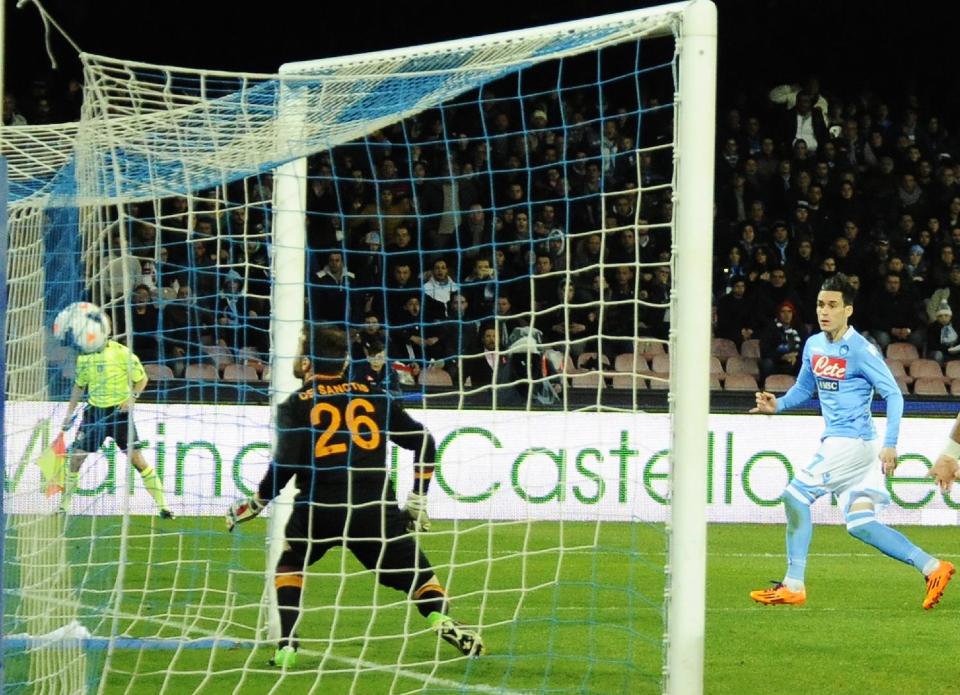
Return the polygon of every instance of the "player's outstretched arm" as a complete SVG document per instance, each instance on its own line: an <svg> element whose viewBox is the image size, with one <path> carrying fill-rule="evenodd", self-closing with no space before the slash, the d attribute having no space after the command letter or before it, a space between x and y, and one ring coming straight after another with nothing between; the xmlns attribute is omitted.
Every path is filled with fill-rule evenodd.
<svg viewBox="0 0 960 695"><path fill-rule="evenodd" d="M960 415L958 415L942 450L928 474L929 477L933 478L942 491L947 492L954 481L960 479Z"/></svg>

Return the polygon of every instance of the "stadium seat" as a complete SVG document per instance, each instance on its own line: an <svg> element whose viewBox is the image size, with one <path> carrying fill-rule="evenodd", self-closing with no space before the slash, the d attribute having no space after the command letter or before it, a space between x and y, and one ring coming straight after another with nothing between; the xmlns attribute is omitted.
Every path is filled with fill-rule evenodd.
<svg viewBox="0 0 960 695"><path fill-rule="evenodd" d="M610 359L605 355L600 355L598 359L598 353L594 352L583 352L578 356L576 364L577 368L582 369L586 369L585 364L592 360L597 360L601 369L610 366Z"/></svg>
<svg viewBox="0 0 960 695"><path fill-rule="evenodd" d="M665 347L665 343L661 341L651 340L638 340L635 349L635 353L643 356L645 359L650 360L657 355L662 355L666 353Z"/></svg>
<svg viewBox="0 0 960 695"><path fill-rule="evenodd" d="M901 342L893 342L888 345L886 357L892 359L896 359L902 362L907 366L914 360L920 358L916 347L909 343Z"/></svg>
<svg viewBox="0 0 960 695"><path fill-rule="evenodd" d="M220 378L217 368L211 364L205 363L203 364L192 364L187 366L184 375L186 379L195 380L216 381Z"/></svg>
<svg viewBox="0 0 960 695"><path fill-rule="evenodd" d="M242 382L252 382L260 379L255 368L249 365L233 364L229 364L225 366L223 373L223 380L227 381Z"/></svg>
<svg viewBox="0 0 960 695"><path fill-rule="evenodd" d="M795 376L784 374L771 374L765 379L764 390L771 392L785 392L795 384Z"/></svg>
<svg viewBox="0 0 960 695"><path fill-rule="evenodd" d="M909 374L915 380L921 378L945 380L939 364L935 360L927 359L917 359L909 364Z"/></svg>
<svg viewBox="0 0 960 695"><path fill-rule="evenodd" d="M264 361L257 349L252 347L244 347L239 351L237 363L249 365L259 372L263 370Z"/></svg>
<svg viewBox="0 0 960 695"><path fill-rule="evenodd" d="M734 374L742 374L751 375L755 377L759 375L759 367L757 361L753 359L738 356L734 356L727 359L726 369L728 376Z"/></svg>
<svg viewBox="0 0 960 695"><path fill-rule="evenodd" d="M725 375L724 369L719 358L713 355L710 360L710 372L711 376L716 376L721 382Z"/></svg>
<svg viewBox="0 0 960 695"><path fill-rule="evenodd" d="M669 374L665 373L658 373L654 375L657 378L651 378L649 381L649 388L652 390L669 390L670 385L669 382Z"/></svg>
<svg viewBox="0 0 960 695"><path fill-rule="evenodd" d="M740 355L735 343L731 340L723 338L715 338L712 340L711 355L718 357L723 364L731 357Z"/></svg>
<svg viewBox="0 0 960 695"><path fill-rule="evenodd" d="M951 383L950 389L951 395L956 396L960 396L960 379L954 379Z"/></svg>
<svg viewBox="0 0 960 695"><path fill-rule="evenodd" d="M730 391L750 391L755 392L759 390L756 379L753 375L741 373L728 373L725 382L725 390Z"/></svg>
<svg viewBox="0 0 960 695"><path fill-rule="evenodd" d="M171 368L162 364L149 363L143 365L145 371L150 381L155 382L165 381L174 379L174 374Z"/></svg>
<svg viewBox="0 0 960 695"><path fill-rule="evenodd" d="M754 339L745 340L741 346L740 355L742 357L760 360L760 351L759 347L760 343L759 339L752 338Z"/></svg>
<svg viewBox="0 0 960 695"><path fill-rule="evenodd" d="M919 377L914 383L914 395L937 396L943 396L947 395L947 390L942 378Z"/></svg>
<svg viewBox="0 0 960 695"><path fill-rule="evenodd" d="M711 374L709 378L709 389L712 391L717 391L722 390L723 387L719 378L717 375Z"/></svg>
<svg viewBox="0 0 960 695"><path fill-rule="evenodd" d="M419 384L426 386L452 387L453 383L450 374L441 368L433 367L429 367L421 371L419 378Z"/></svg>
<svg viewBox="0 0 960 695"><path fill-rule="evenodd" d="M891 372L895 378L902 377L907 384L912 383L913 378L907 374L902 362L895 359L885 358L885 362L890 369Z"/></svg>
<svg viewBox="0 0 960 695"><path fill-rule="evenodd" d="M960 361L949 361L944 364L945 372L945 376L950 378L951 380L956 379L960 379Z"/></svg>
<svg viewBox="0 0 960 695"><path fill-rule="evenodd" d="M612 385L614 389L635 390L647 390L646 381L637 374L625 373L615 373L613 377Z"/></svg>
<svg viewBox="0 0 960 695"><path fill-rule="evenodd" d="M270 381L271 375L271 368L269 364L265 364L261 372L261 380L267 382L265 381Z"/></svg>
<svg viewBox="0 0 960 695"><path fill-rule="evenodd" d="M635 353L625 353L616 356L614 363L614 368L616 372L641 374L651 371L647 361L644 357Z"/></svg>
<svg viewBox="0 0 960 695"><path fill-rule="evenodd" d="M909 387L905 377L896 376L895 378L900 389L903 395L909 395Z"/></svg>
<svg viewBox="0 0 960 695"><path fill-rule="evenodd" d="M659 355L654 355L652 363L652 371L658 375L665 375L669 374L670 368L670 363L669 356L664 354Z"/></svg>
<svg viewBox="0 0 960 695"><path fill-rule="evenodd" d="M203 350L212 361L218 372L222 372L227 365L235 363L232 352L229 348L216 344L214 345L204 346Z"/></svg>
<svg viewBox="0 0 960 695"><path fill-rule="evenodd" d="M587 371L582 373L573 375L571 382L571 387L581 389L595 389L604 387L604 381L602 373L597 371Z"/></svg>

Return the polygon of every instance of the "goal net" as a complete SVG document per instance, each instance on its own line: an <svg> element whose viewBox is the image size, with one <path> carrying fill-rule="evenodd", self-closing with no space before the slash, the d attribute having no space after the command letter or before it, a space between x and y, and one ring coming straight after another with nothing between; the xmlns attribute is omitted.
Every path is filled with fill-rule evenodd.
<svg viewBox="0 0 960 695"><path fill-rule="evenodd" d="M84 55L85 103L79 124L3 128L2 151L10 166L5 253L3 462L3 647L5 692L435 692L700 692L702 672L715 38L715 8L702 0L466 40L284 66L274 76L190 70ZM427 496L432 529L414 536L449 594L451 616L482 635L490 654L470 660L436 637L407 595L384 586L345 549L335 548L306 570L297 667L269 666L279 636L274 576L292 493L289 489L261 517L227 534L223 517L233 500L252 495L271 458L276 406L300 386L292 371L304 325L338 324L350 335L349 379L383 387L437 438L436 470ZM151 382L132 412L139 441L126 454L111 437L85 459L69 505L37 464L73 445L83 414L60 432L76 371L76 354L51 340L56 312L77 299L95 302L110 316L115 338L137 353ZM412 454L392 446L385 467L401 507L415 485ZM175 520L158 517L160 505L131 465L135 451L156 472Z"/></svg>

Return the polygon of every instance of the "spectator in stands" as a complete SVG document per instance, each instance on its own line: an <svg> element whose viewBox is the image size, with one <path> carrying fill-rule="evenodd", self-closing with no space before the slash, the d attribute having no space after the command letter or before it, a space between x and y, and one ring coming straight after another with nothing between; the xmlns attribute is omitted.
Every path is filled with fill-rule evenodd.
<svg viewBox="0 0 960 695"><path fill-rule="evenodd" d="M423 320L419 297L409 296L403 306L404 314L398 320L398 324L392 327L390 336L393 347L390 357L404 362L413 361L420 363L422 369L427 361L441 360L445 357L441 343L443 331L442 325Z"/></svg>
<svg viewBox="0 0 960 695"><path fill-rule="evenodd" d="M353 379L358 382L369 386L390 389L394 387L391 370L386 367L386 352L383 341L379 338L374 338L362 344L363 359L354 359L352 366L354 370Z"/></svg>
<svg viewBox="0 0 960 695"><path fill-rule="evenodd" d="M778 266L785 267L789 264L792 259L794 251L793 247L790 241L788 228L785 222L781 220L773 221L772 230L772 241L770 251L773 257L773 263Z"/></svg>
<svg viewBox="0 0 960 695"><path fill-rule="evenodd" d="M531 308L537 311L541 311L555 304L558 281L553 269L551 257L545 253L536 255L532 285Z"/></svg>
<svg viewBox="0 0 960 695"><path fill-rule="evenodd" d="M497 331L495 324L484 324L481 330L480 352L476 354L468 354L461 357L460 368L465 384L468 380L470 388L476 389L495 384L496 373L505 363L505 357L501 357L498 347Z"/></svg>
<svg viewBox="0 0 960 695"><path fill-rule="evenodd" d="M670 318L667 310L670 300L670 269L668 265L655 267L652 280L642 286L640 293L640 299L647 303L655 306L642 306L640 312L640 324L637 328L647 335L657 338L664 339L668 338Z"/></svg>
<svg viewBox="0 0 960 695"><path fill-rule="evenodd" d="M225 277L217 303L215 335L219 343L236 351L245 346L253 346L262 351L266 347L268 326L266 317L261 318L257 312L255 302L244 292L242 276L236 270L230 270Z"/></svg>
<svg viewBox="0 0 960 695"><path fill-rule="evenodd" d="M553 269L557 272L564 272L567 268L567 259L565 235L561 229L556 228L551 230L547 238L546 244L542 245L541 251L550 256ZM626 243L622 238L621 243Z"/></svg>
<svg viewBox="0 0 960 695"><path fill-rule="evenodd" d="M955 257L954 246L945 243L940 249L939 258L935 261L930 269L930 282L932 288L941 288L946 287L949 283L949 278L951 270L955 262Z"/></svg>
<svg viewBox="0 0 960 695"><path fill-rule="evenodd" d="M904 341L912 344L921 352L923 348L924 333L921 329L919 309L916 301L902 286L902 280L899 274L887 273L883 287L875 294L871 303L871 310L868 317L870 328L869 335L884 352L891 341Z"/></svg>
<svg viewBox="0 0 960 695"><path fill-rule="evenodd" d="M941 366L946 361L950 361L960 359L960 337L952 321L953 312L948 302L943 299L937 308L934 321L928 325L926 341L928 358L936 360Z"/></svg>
<svg viewBox="0 0 960 695"><path fill-rule="evenodd" d="M810 151L815 153L820 145L828 140L827 128L823 113L819 107L815 107L811 96L804 91L796 95L796 105L792 108L788 109L783 120L781 139L787 147L792 148L798 140L803 140Z"/></svg>
<svg viewBox="0 0 960 695"><path fill-rule="evenodd" d="M557 349L562 351L566 348L574 359L587 348L583 339L590 336L590 318L591 308L585 306L589 300L584 290L580 289L573 283L568 281L558 286L556 300L553 305L553 309L542 316L535 319L534 327L544 327L544 342L557 344Z"/></svg>
<svg viewBox="0 0 960 695"><path fill-rule="evenodd" d="M405 224L398 224L394 230L393 235L393 243L387 245L388 259L387 263L388 271L392 276L394 267L403 263L408 266L413 277L420 278L420 255L413 242L409 226Z"/></svg>
<svg viewBox="0 0 960 695"><path fill-rule="evenodd" d="M743 260L743 251L739 245L733 245L727 252L726 262L714 272L717 283L718 290L722 292L729 290L736 279L740 278L745 279L747 276L746 270L750 265Z"/></svg>
<svg viewBox="0 0 960 695"><path fill-rule="evenodd" d="M760 335L759 345L761 358L760 367L761 380L765 380L770 374L787 374L796 376L799 372L804 344L807 337L806 329L799 320L797 310L791 302L785 301L777 305L775 318L766 325Z"/></svg>
<svg viewBox="0 0 960 695"><path fill-rule="evenodd" d="M498 337L501 342L501 347L506 347L508 342L511 331L516 328L528 326L529 322L522 314L515 310L513 303L512 296L501 289L497 301L497 305L496 324Z"/></svg>
<svg viewBox="0 0 960 695"><path fill-rule="evenodd" d="M459 287L450 276L448 269L447 261L443 258L439 258L434 261L429 279L423 283L424 308L424 315L428 321L433 321L447 318L447 307L452 296L459 291Z"/></svg>
<svg viewBox="0 0 960 695"><path fill-rule="evenodd" d="M159 332L160 328L160 320L159 313L152 300L150 288L143 283L135 287L133 291L131 314L132 323L129 331L124 331L124 313L121 308L117 313L118 334L127 333L127 343L143 363L158 363L163 361L164 356L161 348L162 338Z"/></svg>
<svg viewBox="0 0 960 695"><path fill-rule="evenodd" d="M633 352L633 342L637 328L636 321L637 307L635 303L637 286L634 269L631 265L620 265L614 268L614 280L610 289L609 304L605 309L602 327L602 332L609 350L608 355Z"/></svg>
<svg viewBox="0 0 960 695"><path fill-rule="evenodd" d="M925 282L928 276L929 268L926 260L924 257L924 250L922 246L918 244L910 245L907 261L907 270L914 283Z"/></svg>
<svg viewBox="0 0 960 695"><path fill-rule="evenodd" d="M308 314L313 321L331 322L341 324L355 319L360 315L355 309L356 299L350 291L354 284L355 278L354 274L346 269L342 254L339 250L327 254L327 261L322 269L314 273L308 288L309 305Z"/></svg>
<svg viewBox="0 0 960 695"><path fill-rule="evenodd" d="M799 320L801 316L801 309L803 302L801 296L793 290L788 280L788 273L786 268L780 267L771 269L769 282L762 285L758 288L763 294L758 298L758 302L763 308L765 315L772 316L776 314L776 308L785 302L789 302L794 308L795 318Z"/></svg>
<svg viewBox="0 0 960 695"><path fill-rule="evenodd" d="M733 282L730 292L719 299L717 303L717 337L731 339L739 348L745 340L752 339L758 327L757 320L756 302L746 294L746 280L737 277Z"/></svg>
<svg viewBox="0 0 960 695"><path fill-rule="evenodd" d="M5 91L3 99L3 113L2 120L4 126L19 126L27 124L27 118L18 110L16 98L13 94Z"/></svg>
<svg viewBox="0 0 960 695"><path fill-rule="evenodd" d="M770 279L770 273L775 265L771 260L769 252L766 246L762 245L755 246L747 277L751 288L757 289L759 285L768 283Z"/></svg>

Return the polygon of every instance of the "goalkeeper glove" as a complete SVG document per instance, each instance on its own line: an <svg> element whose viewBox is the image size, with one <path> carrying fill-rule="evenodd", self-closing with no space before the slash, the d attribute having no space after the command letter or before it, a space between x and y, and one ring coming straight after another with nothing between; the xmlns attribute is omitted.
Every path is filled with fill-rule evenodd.
<svg viewBox="0 0 960 695"><path fill-rule="evenodd" d="M254 496L234 502L230 507L226 515L226 522L227 530L232 531L237 524L251 520L260 514L266 506L266 503L261 500L255 494Z"/></svg>
<svg viewBox="0 0 960 695"><path fill-rule="evenodd" d="M415 492L411 492L407 497L405 510L410 519L406 529L411 532L426 532L430 530L431 526L431 521L427 512L427 495Z"/></svg>

